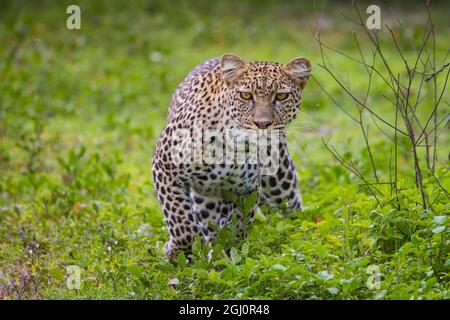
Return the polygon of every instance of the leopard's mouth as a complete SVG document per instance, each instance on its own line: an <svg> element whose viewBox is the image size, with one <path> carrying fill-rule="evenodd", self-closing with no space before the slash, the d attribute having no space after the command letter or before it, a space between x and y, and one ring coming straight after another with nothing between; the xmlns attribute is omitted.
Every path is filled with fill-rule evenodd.
<svg viewBox="0 0 450 320"><path fill-rule="evenodd" d="M263 129L253 126L246 126L243 128L247 131L254 133L265 132L269 132L269 133L273 132L277 132L284 131L285 127L286 126L280 125L276 125L278 126L271 126L267 128Z"/></svg>
<svg viewBox="0 0 450 320"><path fill-rule="evenodd" d="M233 120L231 124L237 129L241 129L250 134L261 133L273 133L284 132L286 127L285 125L281 124L271 125L268 127L264 129L258 128L257 126L249 124L243 124L237 120Z"/></svg>

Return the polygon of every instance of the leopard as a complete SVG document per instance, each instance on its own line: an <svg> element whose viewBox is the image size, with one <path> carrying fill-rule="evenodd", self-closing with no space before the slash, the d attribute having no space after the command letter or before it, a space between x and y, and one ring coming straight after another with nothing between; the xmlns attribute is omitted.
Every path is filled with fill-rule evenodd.
<svg viewBox="0 0 450 320"><path fill-rule="evenodd" d="M302 210L303 206L295 165L287 147L286 126L296 118L300 110L303 93L311 73L311 63L305 57L297 57L285 64L266 61L247 61L232 53L226 53L221 56L207 60L191 70L174 91L168 110L167 122L157 142L152 159L152 173L155 192L162 210L169 237L162 250L170 261L175 260L180 252L190 253L196 237L204 243L211 243L220 231L233 221L237 222L239 232L235 236L240 239L247 237L249 228L254 221L255 213L262 206L283 208L284 214ZM266 144L272 146L260 154L268 155L276 164L268 168L256 159L259 152L252 147L258 147L259 139L249 139L246 134L266 138ZM236 200L248 197L256 193L256 200L245 213ZM237 161L233 154L238 144L245 145L240 150L249 155ZM210 156L207 162L203 157L208 149ZM236 141L229 147L227 141ZM219 147L207 149L211 144Z"/></svg>

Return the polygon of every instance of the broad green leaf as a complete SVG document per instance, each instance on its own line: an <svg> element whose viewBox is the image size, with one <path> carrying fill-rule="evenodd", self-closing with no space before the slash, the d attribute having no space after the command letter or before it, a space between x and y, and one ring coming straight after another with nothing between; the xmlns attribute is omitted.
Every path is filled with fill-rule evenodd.
<svg viewBox="0 0 450 320"><path fill-rule="evenodd" d="M279 264L274 264L273 266L272 264L272 269L284 271L286 271L288 268L283 265Z"/></svg>
<svg viewBox="0 0 450 320"><path fill-rule="evenodd" d="M239 253L237 249L233 247L232 249L231 247L230 253L231 259L234 264L238 264L240 262L242 258L239 254Z"/></svg>
<svg viewBox="0 0 450 320"><path fill-rule="evenodd" d="M439 226L435 228L431 231L433 232L431 233L438 234L442 232L446 229L446 226Z"/></svg>

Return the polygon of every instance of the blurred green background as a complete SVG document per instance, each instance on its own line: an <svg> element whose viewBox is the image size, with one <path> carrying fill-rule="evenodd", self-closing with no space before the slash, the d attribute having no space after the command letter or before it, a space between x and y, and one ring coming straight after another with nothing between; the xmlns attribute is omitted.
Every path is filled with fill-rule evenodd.
<svg viewBox="0 0 450 320"><path fill-rule="evenodd" d="M143 1L0 1L0 298L12 299L43 298L139 298L154 299L177 298L293 298L310 299L333 298L449 298L449 203L435 185L426 189L435 202L431 211L424 211L408 199L403 210L377 206L370 194L358 187L359 180L341 167L324 147L320 136L332 136L332 141L345 157L354 160L366 175L371 176L371 165L358 126L339 110L320 88L316 80L352 114L356 109L335 82L319 65L323 60L315 36L319 20L322 41L354 57L360 55L353 38L356 34L365 53L370 53L370 45L362 30L345 17L356 17L350 1ZM217 255L210 263L199 250L189 265L182 259L175 265L166 262L161 248L167 238L162 215L154 193L151 177L151 156L158 136L164 126L171 94L177 85L191 69L203 61L231 51L245 59L286 62L299 55L312 61L314 78L306 88L300 117L287 129L291 151L298 168L306 211L296 213L297 220L284 219L279 213L265 212L265 217L256 221L248 240L234 247L231 257ZM381 6L382 24L387 23L406 40L400 43L408 58L415 58L427 18L424 2L358 3L364 14L368 3ZM437 65L448 62L450 28L448 22L449 3L436 2L431 11L435 25ZM327 52L335 72L357 92L365 92L368 76L362 67L335 53ZM368 122L374 160L383 179L388 179L392 147L372 123ZM392 121L396 113L383 96L387 88L380 78L373 80L369 104ZM401 149L399 159L405 193L412 199L418 199L410 164L411 152ZM448 131L446 127L439 137L438 174L448 187ZM81 30L68 30L66 9L71 3L81 6ZM401 68L402 62L384 27L381 33L386 57ZM82 284L80 289L70 290L66 285L68 265L81 267ZM368 289L366 268L373 264L378 265L383 275L380 288ZM448 94L445 90L441 116L449 113ZM418 114L428 115L433 105L425 101ZM446 75L443 71L438 77L441 88ZM168 281L177 278L179 285L168 285ZM385 200L388 204L390 195L386 188Z"/></svg>

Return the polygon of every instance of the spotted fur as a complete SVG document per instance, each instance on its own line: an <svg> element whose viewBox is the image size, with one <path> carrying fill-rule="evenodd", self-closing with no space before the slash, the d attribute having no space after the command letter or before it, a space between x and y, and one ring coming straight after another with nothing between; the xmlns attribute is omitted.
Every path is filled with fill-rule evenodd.
<svg viewBox="0 0 450 320"><path fill-rule="evenodd" d="M295 118L299 110L304 86L308 80L311 68L310 63L304 58L297 58L286 64L271 62L246 62L231 54L227 54L220 58L211 59L194 68L176 89L170 105L167 124L160 137L153 158L152 172L156 192L162 208L171 239L165 244L164 250L169 259L174 259L181 250L189 251L194 240L195 234L199 234L204 242L212 241L216 233L210 222L224 228L231 220L232 215L236 215L239 221L240 237L246 237L246 227L243 222L243 214L226 195L232 193L240 197L245 197L254 192L258 192L259 198L257 205L279 206L287 204L287 213L301 208L301 199L297 184L297 175L286 145L284 126ZM232 128L230 135L238 135L243 132L263 130L276 130L280 133L279 150L280 167L274 175L262 175L260 165L248 162L240 163L196 163L194 158L188 163L175 161L175 155L182 156L188 150L193 148L192 142L176 135L181 130L186 130L194 135L199 126L203 129L215 129L224 134L224 139L228 138L225 134L225 128ZM208 138L202 137L204 143L214 143L215 137ZM249 221L253 220L256 206L250 210ZM276 98L286 96L282 93L287 93L287 98L281 101Z"/></svg>

